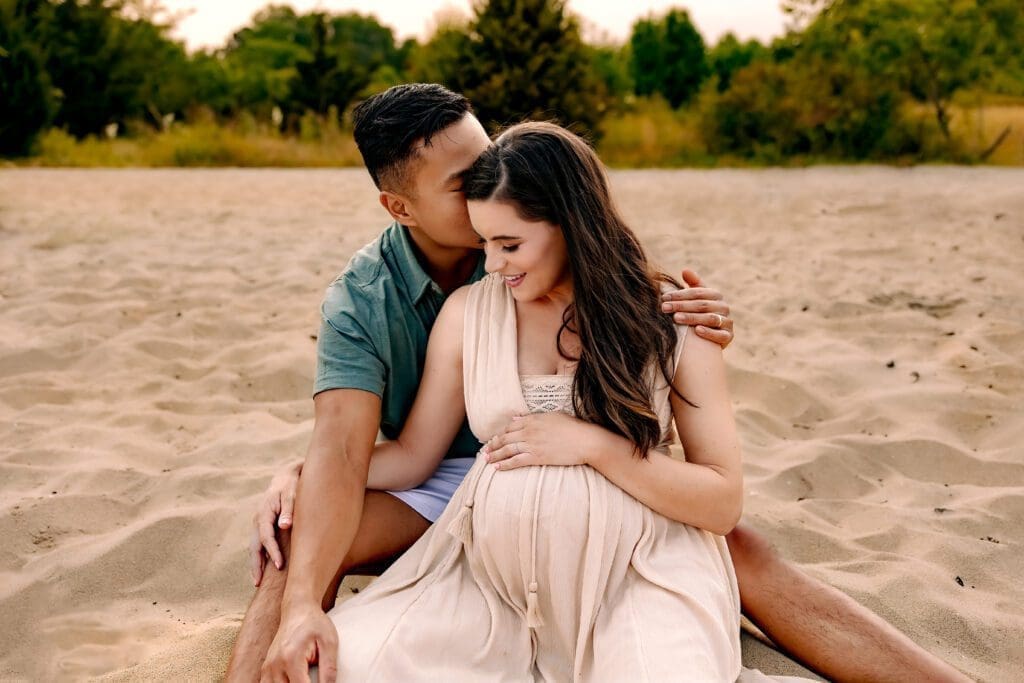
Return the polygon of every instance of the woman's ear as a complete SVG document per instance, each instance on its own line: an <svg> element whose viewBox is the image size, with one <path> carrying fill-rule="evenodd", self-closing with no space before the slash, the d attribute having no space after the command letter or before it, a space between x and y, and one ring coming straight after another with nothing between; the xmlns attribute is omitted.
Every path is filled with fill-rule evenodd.
<svg viewBox="0 0 1024 683"><path fill-rule="evenodd" d="M379 195L379 201L382 206L398 223L408 226L416 226L417 222L409 210L409 204L407 199L397 194L390 191L381 191Z"/></svg>

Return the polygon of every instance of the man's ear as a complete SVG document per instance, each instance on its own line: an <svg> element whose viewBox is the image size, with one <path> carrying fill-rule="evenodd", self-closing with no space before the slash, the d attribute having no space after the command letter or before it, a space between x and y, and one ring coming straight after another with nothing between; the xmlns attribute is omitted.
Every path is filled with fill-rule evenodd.
<svg viewBox="0 0 1024 683"><path fill-rule="evenodd" d="M399 223L406 226L417 226L418 224L414 216L410 213L408 200L404 197L393 192L384 190L379 193L379 201L383 208Z"/></svg>

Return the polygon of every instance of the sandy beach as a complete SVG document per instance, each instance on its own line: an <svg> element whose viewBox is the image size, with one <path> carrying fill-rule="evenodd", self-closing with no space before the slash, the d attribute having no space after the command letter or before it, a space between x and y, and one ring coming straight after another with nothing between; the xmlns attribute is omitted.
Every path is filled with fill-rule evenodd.
<svg viewBox="0 0 1024 683"><path fill-rule="evenodd" d="M352 254L387 223L370 180L362 169L318 171L250 170L1 170L0 177L0 491L0 680L217 680L253 589L245 560L251 517L258 495L281 464L303 454L312 428L311 390L321 294ZM847 167L800 170L632 171L611 174L620 207L655 259L670 273L691 266L727 295L738 333L726 356L746 460L746 519L804 570L843 590L976 680L1016 682L1024 669L1024 185L1024 170L946 167L907 168ZM747 636L744 661L769 673L800 672L800 668Z"/></svg>

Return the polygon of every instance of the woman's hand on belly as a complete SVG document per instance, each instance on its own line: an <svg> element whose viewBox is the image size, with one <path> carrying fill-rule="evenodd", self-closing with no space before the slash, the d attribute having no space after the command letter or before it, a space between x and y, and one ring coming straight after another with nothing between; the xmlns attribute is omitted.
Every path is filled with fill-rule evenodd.
<svg viewBox="0 0 1024 683"><path fill-rule="evenodd" d="M589 458L600 445L599 440L609 433L597 426L561 412L546 412L513 417L503 431L488 441L483 450L489 463L499 470L507 470L521 467L542 465L571 466L589 464Z"/></svg>

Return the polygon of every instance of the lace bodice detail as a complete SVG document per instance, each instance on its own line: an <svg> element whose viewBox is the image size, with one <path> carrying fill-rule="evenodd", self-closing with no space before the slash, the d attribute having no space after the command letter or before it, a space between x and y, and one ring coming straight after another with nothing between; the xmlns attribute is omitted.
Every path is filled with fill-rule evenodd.
<svg viewBox="0 0 1024 683"><path fill-rule="evenodd" d="M521 375L520 379L523 397L530 413L560 411L574 416L571 399L572 381L572 375Z"/></svg>

